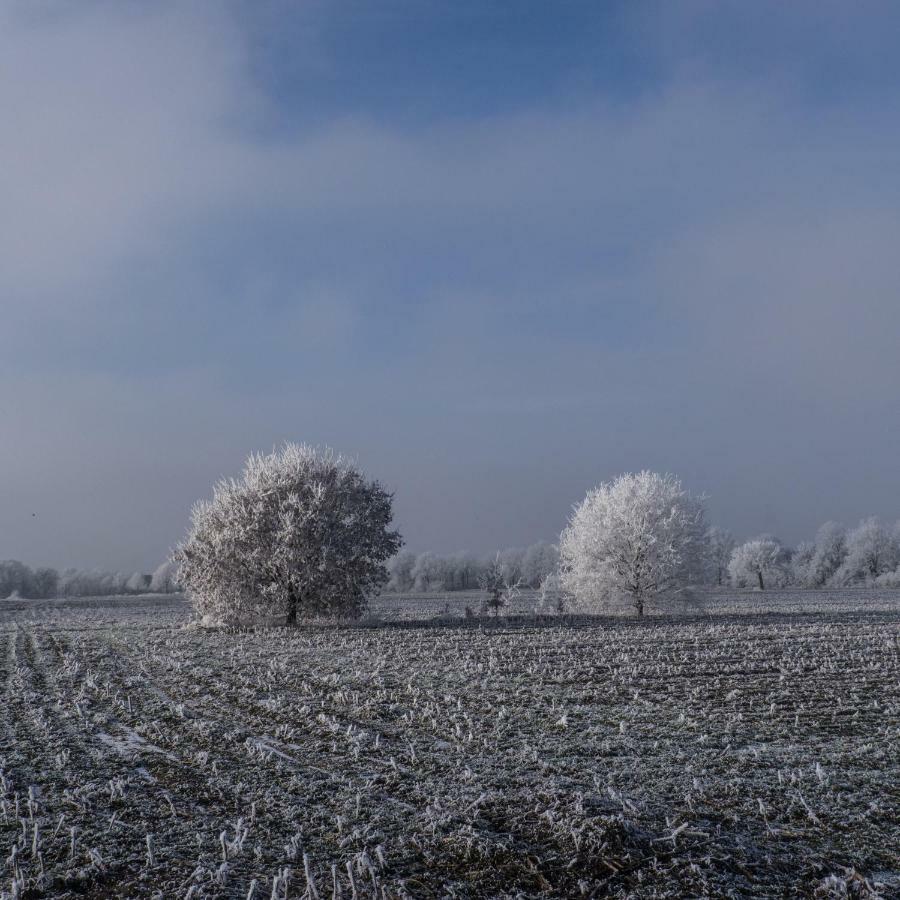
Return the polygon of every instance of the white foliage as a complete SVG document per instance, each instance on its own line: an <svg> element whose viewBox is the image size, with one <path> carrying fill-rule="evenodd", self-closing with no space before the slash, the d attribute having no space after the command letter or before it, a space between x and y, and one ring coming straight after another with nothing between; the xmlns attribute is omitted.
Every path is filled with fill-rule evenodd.
<svg viewBox="0 0 900 900"><path fill-rule="evenodd" d="M140 572L134 572L126 581L125 587L128 592L135 593L141 593L145 591L149 588L151 581L151 576Z"/></svg>
<svg viewBox="0 0 900 900"><path fill-rule="evenodd" d="M177 579L178 565L174 560L168 560L159 566L152 574L150 585L150 591L157 593L170 593L180 590Z"/></svg>
<svg viewBox="0 0 900 900"><path fill-rule="evenodd" d="M876 516L864 520L847 535L847 548L846 557L834 577L835 584L848 584L856 581L873 582L882 575L893 570L899 562L900 551L892 533L885 527Z"/></svg>
<svg viewBox="0 0 900 900"><path fill-rule="evenodd" d="M707 538L708 542L708 561L709 567L708 580L718 586L722 586L727 578L728 564L735 545L735 539L731 532L717 527L711 527L708 532Z"/></svg>
<svg viewBox="0 0 900 900"><path fill-rule="evenodd" d="M736 585L743 587L748 586L757 586L764 591L767 577L778 571L783 551L780 543L774 537L762 536L747 541L735 549L729 563L729 572Z"/></svg>
<svg viewBox="0 0 900 900"><path fill-rule="evenodd" d="M412 590L414 583L413 571L417 558L415 553L411 551L401 551L390 560L387 565L389 576L389 581L387 585L387 589L394 592L406 592Z"/></svg>
<svg viewBox="0 0 900 900"><path fill-rule="evenodd" d="M499 551L494 560L479 577L479 587L486 594L485 607L493 609L498 616L500 608L506 605L507 601L513 594L518 592L518 583L511 584L507 577Z"/></svg>
<svg viewBox="0 0 900 900"><path fill-rule="evenodd" d="M538 593L538 600L537 611L543 614L552 613L563 613L571 603L571 598L563 587L561 576L557 570L548 574L541 580Z"/></svg>
<svg viewBox="0 0 900 900"><path fill-rule="evenodd" d="M226 479L216 484L212 500L196 503L192 513L192 528L174 556L180 564L178 578L203 618L220 622L244 621L259 616L286 615L289 623L299 616L324 614L359 615L368 600L387 580L386 562L401 546L399 533L388 529L392 518L392 496L376 481L369 481L348 459L305 445L287 444L280 450L267 455L250 455L240 480Z"/></svg>
<svg viewBox="0 0 900 900"><path fill-rule="evenodd" d="M0 561L0 600L9 597L18 597L42 599L55 597L58 589L59 577L55 569L43 567L32 570L30 567L16 560Z"/></svg>
<svg viewBox="0 0 900 900"><path fill-rule="evenodd" d="M820 587L830 582L844 563L847 553L847 536L844 526L835 522L827 522L818 529L815 541L815 549L807 570L805 584L811 587Z"/></svg>
<svg viewBox="0 0 900 900"><path fill-rule="evenodd" d="M576 507L560 541L562 585L588 608L611 603L630 602L641 616L646 603L679 595L699 572L707 553L707 535L703 498L692 497L675 476L643 471L637 474L626 474L589 492L583 502Z"/></svg>
<svg viewBox="0 0 900 900"><path fill-rule="evenodd" d="M559 546L545 542L538 542L528 547L523 555L521 576L524 583L530 587L537 588L541 586L545 578L557 572L559 564Z"/></svg>
<svg viewBox="0 0 900 900"><path fill-rule="evenodd" d="M427 550L417 556L411 571L411 576L414 589L419 592L438 591L444 590L448 571L447 560Z"/></svg>
<svg viewBox="0 0 900 900"><path fill-rule="evenodd" d="M520 548L509 548L499 551L496 558L498 560L503 573L503 577L506 582L511 584L521 582L523 575L523 564L526 551Z"/></svg>
<svg viewBox="0 0 900 900"><path fill-rule="evenodd" d="M796 547L790 557L789 572L788 572L790 583L797 585L805 585L813 579L812 565L816 552L816 547L814 543L807 541L802 541Z"/></svg>
<svg viewBox="0 0 900 900"><path fill-rule="evenodd" d="M900 588L900 565L895 570L884 572L875 579L875 585L882 588Z"/></svg>

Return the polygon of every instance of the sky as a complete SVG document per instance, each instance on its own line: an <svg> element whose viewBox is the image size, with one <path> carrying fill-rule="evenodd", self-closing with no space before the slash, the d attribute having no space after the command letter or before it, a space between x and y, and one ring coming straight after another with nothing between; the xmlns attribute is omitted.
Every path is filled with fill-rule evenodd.
<svg viewBox="0 0 900 900"><path fill-rule="evenodd" d="M59 566L152 569L185 532L191 507L221 476L238 474L247 454L291 440L335 447L395 492L396 520L411 550L484 552L556 537L586 490L623 472L647 468L677 473L691 491L707 493L710 519L742 537L769 531L792 543L811 536L821 521L900 516L900 249L900 6L886 2L489 2L469 0L181 2L0 0L0 557Z"/></svg>

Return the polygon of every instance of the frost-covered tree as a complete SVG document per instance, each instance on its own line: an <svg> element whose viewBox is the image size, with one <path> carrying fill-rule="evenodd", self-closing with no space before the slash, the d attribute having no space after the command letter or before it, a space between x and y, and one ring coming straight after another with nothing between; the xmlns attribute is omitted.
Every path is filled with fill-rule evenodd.
<svg viewBox="0 0 900 900"><path fill-rule="evenodd" d="M73 568L68 568L61 574L59 581L59 596L95 596L105 593L105 578L107 574L99 571L84 571Z"/></svg>
<svg viewBox="0 0 900 900"><path fill-rule="evenodd" d="M411 573L413 580L413 589L418 592L444 591L447 572L447 566L446 559L426 550L417 556Z"/></svg>
<svg viewBox="0 0 900 900"><path fill-rule="evenodd" d="M760 590L765 590L765 580L779 568L783 553L781 545L778 540L769 536L762 536L749 540L735 548L729 563L729 573L737 586L757 584Z"/></svg>
<svg viewBox="0 0 900 900"><path fill-rule="evenodd" d="M0 561L0 598L6 598L14 596L26 596L28 584L31 574L29 567L17 560Z"/></svg>
<svg viewBox="0 0 900 900"><path fill-rule="evenodd" d="M835 575L834 581L839 584L847 584L857 581L873 581L883 574L892 571L898 563L898 549L891 533L876 516L864 520L846 536L846 556L840 568Z"/></svg>
<svg viewBox="0 0 900 900"><path fill-rule="evenodd" d="M843 525L830 521L822 525L817 532L815 540L815 549L807 570L806 584L811 587L821 587L829 583L844 563L847 552L846 530Z"/></svg>
<svg viewBox="0 0 900 900"><path fill-rule="evenodd" d="M808 541L801 541L791 555L788 575L790 583L797 585L805 586L809 584L812 578L812 563L815 556L815 543Z"/></svg>
<svg viewBox="0 0 900 900"><path fill-rule="evenodd" d="M630 602L641 617L647 604L663 598L676 597L684 591L707 555L704 499L691 496L675 476L644 471L637 474L627 474L593 489L575 509L560 541L562 584L581 603L593 606L609 602Z"/></svg>
<svg viewBox="0 0 900 900"><path fill-rule="evenodd" d="M520 584L518 580L512 582L507 575L507 568L502 559L502 555L499 551L493 561L489 563L479 577L479 587L487 595L483 606L494 610L495 616L499 616L500 609L505 606L519 594Z"/></svg>
<svg viewBox="0 0 900 900"><path fill-rule="evenodd" d="M115 595L124 593L127 588L128 575L122 572L101 572L99 575L99 593L106 595Z"/></svg>
<svg viewBox="0 0 900 900"><path fill-rule="evenodd" d="M477 588L478 578L484 566L475 556L467 551L461 551L452 556L448 561L446 586L448 590L456 590L465 591Z"/></svg>
<svg viewBox="0 0 900 900"><path fill-rule="evenodd" d="M519 583L522 579L525 550L518 548L509 548L499 552L498 558L503 571L503 576L506 582L510 584Z"/></svg>
<svg viewBox="0 0 900 900"><path fill-rule="evenodd" d="M413 589L414 579L412 574L416 561L416 554L411 551L401 551L392 558L387 564L389 579L387 585L387 590L395 592L407 592Z"/></svg>
<svg viewBox="0 0 900 900"><path fill-rule="evenodd" d="M558 571L559 562L559 549L556 545L541 541L528 547L525 552L522 562L522 579L525 585L534 588L538 588L546 577Z"/></svg>
<svg viewBox="0 0 900 900"><path fill-rule="evenodd" d="M878 576L874 583L878 587L895 589L900 588L900 565L892 571L885 572Z"/></svg>
<svg viewBox="0 0 900 900"><path fill-rule="evenodd" d="M33 570L25 564L16 560L0 561L0 599L17 596L22 598L43 599L52 598L57 595L59 576L56 570L48 567L40 567Z"/></svg>
<svg viewBox="0 0 900 900"><path fill-rule="evenodd" d="M149 591L156 593L173 593L180 589L177 579L178 565L174 560L167 560L155 569L150 580Z"/></svg>
<svg viewBox="0 0 900 900"><path fill-rule="evenodd" d="M555 612L561 614L565 612L570 599L569 594L563 589L561 577L557 571L545 576L541 581L538 592L538 601L537 610L541 613Z"/></svg>
<svg viewBox="0 0 900 900"><path fill-rule="evenodd" d="M295 624L299 617L322 614L358 616L369 600L389 578L385 563L403 544L398 532L389 528L392 520L392 496L377 481L369 480L354 464L328 450L290 443L269 455L251 454L239 479L224 479L215 486L212 499L195 504L190 531L176 551L180 582L204 618L222 622L242 621L261 615L284 615L288 624Z"/></svg>
<svg viewBox="0 0 900 900"><path fill-rule="evenodd" d="M722 586L727 576L728 564L735 545L735 539L731 532L717 527L711 527L707 533L708 549L709 577L711 582L718 586Z"/></svg>
<svg viewBox="0 0 900 900"><path fill-rule="evenodd" d="M144 593L149 587L151 582L152 576L148 574L139 572L134 572L127 580L125 586L126 590L131 593Z"/></svg>
<svg viewBox="0 0 900 900"><path fill-rule="evenodd" d="M59 577L58 589L60 597L76 596L80 586L80 581L82 573L76 569L71 567L63 570Z"/></svg>
<svg viewBox="0 0 900 900"><path fill-rule="evenodd" d="M31 576L27 596L42 599L56 598L58 590L59 575L56 569L48 567L39 567L34 570Z"/></svg>

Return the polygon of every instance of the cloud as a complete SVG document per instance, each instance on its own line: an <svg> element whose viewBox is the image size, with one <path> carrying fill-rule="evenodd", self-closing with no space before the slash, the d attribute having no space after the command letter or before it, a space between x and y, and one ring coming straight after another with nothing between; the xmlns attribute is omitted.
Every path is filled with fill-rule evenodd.
<svg viewBox="0 0 900 900"><path fill-rule="evenodd" d="M886 511L883 486L900 473L890 450L899 436L887 413L900 371L892 343L899 327L895 265L898 126L878 104L808 96L785 55L761 74L694 51L710 15L702 4L661 36L666 78L627 101L599 90L466 116L434 114L419 121L334 107L312 116L266 91L246 29L223 5L95 3L69 9L0 5L0 108L14 110L16 126L0 139L0 297L0 401L11 425L0 458L13 498L0 512L16 552L38 561L144 559L149 566L180 533L187 505L252 449L290 438L332 443L354 454L397 490L401 521L414 548L522 543L555 533L583 489L626 468L672 468L711 493L724 525L797 537L823 519ZM59 499L58 530L42 543L17 531L24 509L51 493ZM312 73L331 65L311 26ZM77 546L65 542L87 507L92 523ZM295 116L303 127L273 127Z"/></svg>
<svg viewBox="0 0 900 900"><path fill-rule="evenodd" d="M4 4L0 9L0 107L14 114L0 149L0 187L4 200L0 239L4 263L0 276L5 294L30 304L63 294L74 295L114 269L120 260L163 240L166 224L216 201L224 186L240 173L240 150L229 128L229 117L238 114L246 98L241 73L242 46L226 18L214 15L214 6L164 5L150 9L131 4L84 4L81 9L36 15L26 4Z"/></svg>

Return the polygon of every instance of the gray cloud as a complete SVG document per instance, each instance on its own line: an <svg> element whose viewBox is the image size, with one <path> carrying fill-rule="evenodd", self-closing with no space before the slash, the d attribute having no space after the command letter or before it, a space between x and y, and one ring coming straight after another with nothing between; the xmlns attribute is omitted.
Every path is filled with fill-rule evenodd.
<svg viewBox="0 0 900 900"><path fill-rule="evenodd" d="M795 541L826 518L898 514L897 355L897 126L878 105L801 102L780 68L764 78L716 80L701 66L680 70L662 88L627 104L593 95L563 106L401 127L383 119L341 116L277 136L262 126L278 113L249 75L246 40L232 19L213 5L145 7L97 5L75 14L25 17L19 5L0 7L0 108L14 110L17 126L0 145L0 287L5 325L0 335L0 399L5 421L0 451L0 553L38 562L149 566L179 537L190 505L219 475L236 471L245 453L289 438L331 443L354 454L396 490L400 523L413 548L481 548L554 536L585 488L626 468L678 470L697 490L708 489L717 518L739 531L775 530Z"/></svg>

